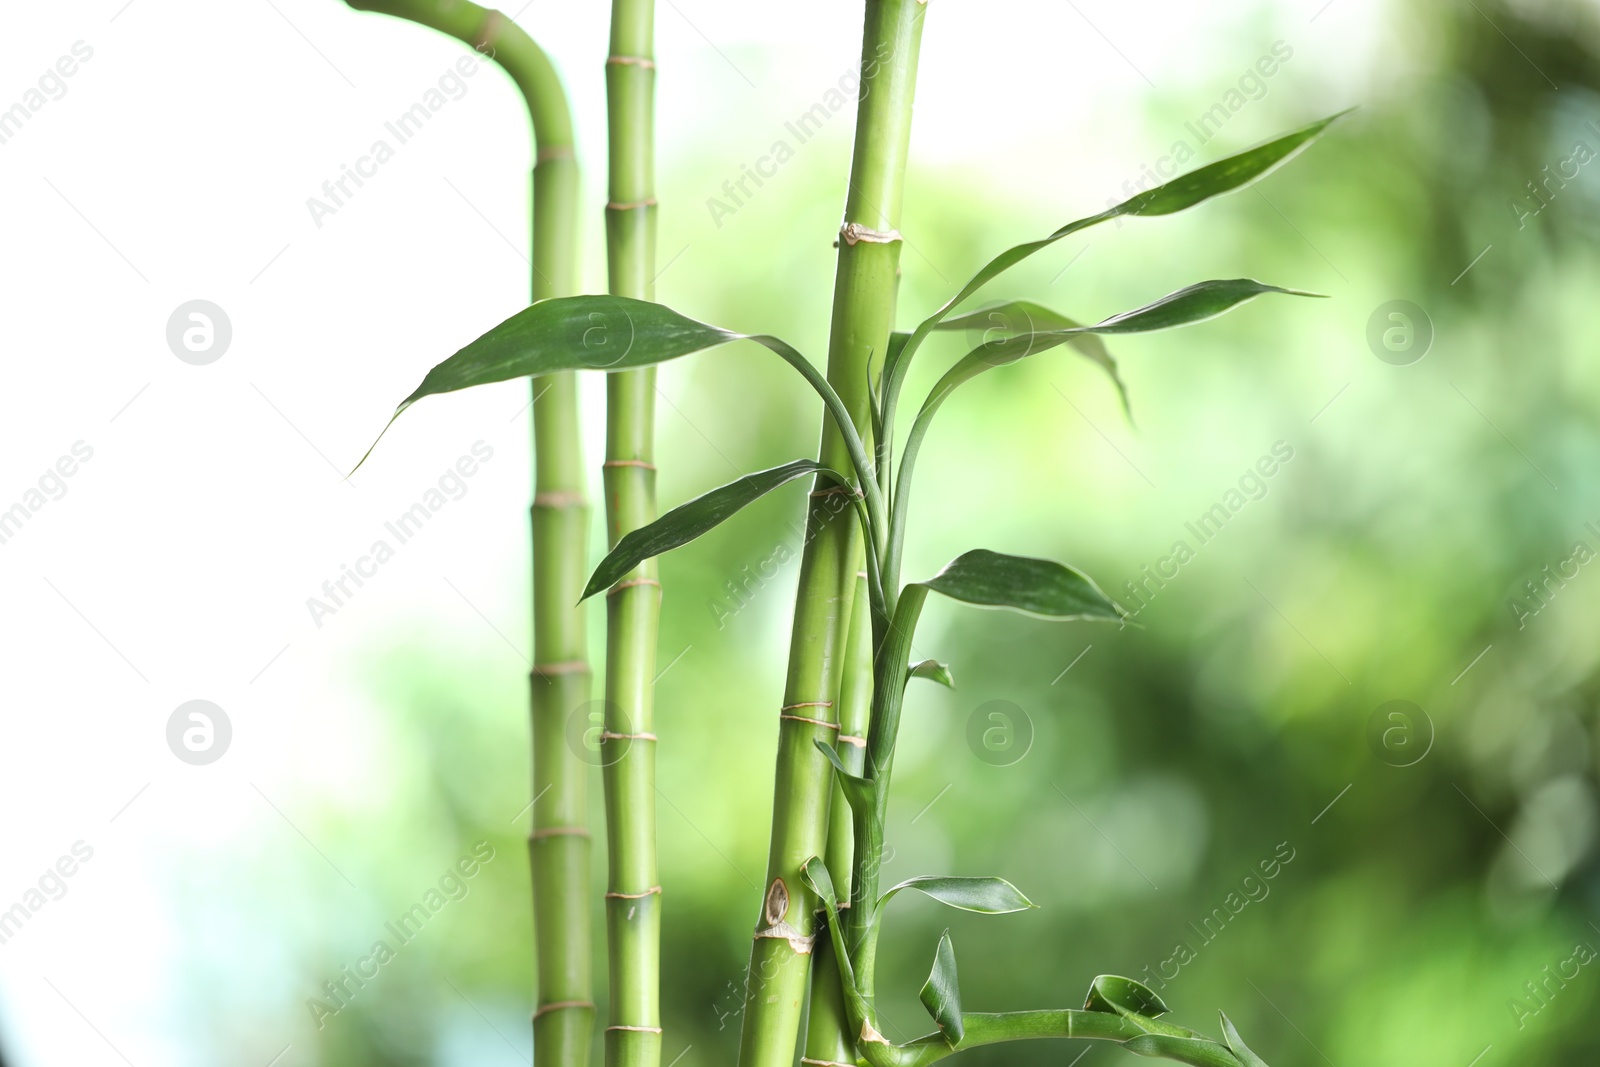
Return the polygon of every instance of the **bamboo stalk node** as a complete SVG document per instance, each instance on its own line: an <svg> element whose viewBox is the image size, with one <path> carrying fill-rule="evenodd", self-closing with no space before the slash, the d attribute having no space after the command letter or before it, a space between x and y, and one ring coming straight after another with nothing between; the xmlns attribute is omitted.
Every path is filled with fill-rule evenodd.
<svg viewBox="0 0 1600 1067"><path fill-rule="evenodd" d="M508 21L502 12L496 9L489 9L486 13L485 21L470 43L475 51L484 53L486 49L489 56L493 57L493 44L498 37L502 22Z"/></svg>
<svg viewBox="0 0 1600 1067"><path fill-rule="evenodd" d="M802 1064L813 1065L813 1067L857 1067L853 1064L848 1064L838 1061L811 1058L802 1056L799 1061Z"/></svg>
<svg viewBox="0 0 1600 1067"><path fill-rule="evenodd" d="M861 1041L888 1045L891 1043L868 1021L863 1019L860 1038Z"/></svg>
<svg viewBox="0 0 1600 1067"><path fill-rule="evenodd" d="M795 709L807 707L830 707L834 706L832 701L812 701L808 702L801 702L780 707L780 711L786 712Z"/></svg>
<svg viewBox="0 0 1600 1067"><path fill-rule="evenodd" d="M549 837L566 836L576 836L587 838L591 836L586 827L580 826L556 826L541 828L530 832L529 837L530 842Z"/></svg>
<svg viewBox="0 0 1600 1067"><path fill-rule="evenodd" d="M841 734L838 739L842 743L848 744L865 749L867 743L865 738L853 735Z"/></svg>
<svg viewBox="0 0 1600 1067"><path fill-rule="evenodd" d="M570 160L575 158L574 148L566 143L540 146L535 153L535 167L544 162L560 160Z"/></svg>
<svg viewBox="0 0 1600 1067"><path fill-rule="evenodd" d="M607 202L606 210L619 212L652 208L657 206L657 201L652 198L631 202Z"/></svg>
<svg viewBox="0 0 1600 1067"><path fill-rule="evenodd" d="M788 714L780 714L780 721L795 721L824 727L839 731L841 725L823 720Z"/></svg>
<svg viewBox="0 0 1600 1067"><path fill-rule="evenodd" d="M562 661L533 665L531 675L547 677L576 673L586 673L591 669L586 661L578 660Z"/></svg>
<svg viewBox="0 0 1600 1067"><path fill-rule="evenodd" d="M534 497L532 507L539 508L555 509L586 506L588 502L586 494L576 491L546 491L537 493Z"/></svg>
<svg viewBox="0 0 1600 1067"><path fill-rule="evenodd" d="M624 459L620 460L607 460L603 462L602 468L637 467L653 471L656 470L656 466L648 461L633 459Z"/></svg>
<svg viewBox="0 0 1600 1067"><path fill-rule="evenodd" d="M650 1033L659 1035L664 1031L659 1027L637 1026L627 1025L613 1025L606 1028L608 1032L613 1031L624 1031Z"/></svg>
<svg viewBox="0 0 1600 1067"><path fill-rule="evenodd" d="M642 899L654 895L660 895L664 891L660 885L656 885L638 893L630 893L608 892L604 895L606 899Z"/></svg>
<svg viewBox="0 0 1600 1067"><path fill-rule="evenodd" d="M588 1001L570 1000L551 1003L540 1007L532 1013L532 1020L536 1021L545 1014L555 1011L573 1009L595 1010L595 1005Z"/></svg>
<svg viewBox="0 0 1600 1067"><path fill-rule="evenodd" d="M599 735L599 740L645 740L653 742L659 740L654 733L625 733L606 731Z"/></svg>
<svg viewBox="0 0 1600 1067"><path fill-rule="evenodd" d="M846 222L841 229L840 234L845 243L851 246L861 242L881 244L888 244L903 241L902 235L896 230L879 231L856 222Z"/></svg>
<svg viewBox="0 0 1600 1067"><path fill-rule="evenodd" d="M657 65L652 57L620 55L607 56L606 65L631 65L653 70Z"/></svg>
<svg viewBox="0 0 1600 1067"><path fill-rule="evenodd" d="M615 595L629 588L640 586L652 586L660 588L661 584L658 580L650 578L637 578L618 583L608 591L607 596Z"/></svg>

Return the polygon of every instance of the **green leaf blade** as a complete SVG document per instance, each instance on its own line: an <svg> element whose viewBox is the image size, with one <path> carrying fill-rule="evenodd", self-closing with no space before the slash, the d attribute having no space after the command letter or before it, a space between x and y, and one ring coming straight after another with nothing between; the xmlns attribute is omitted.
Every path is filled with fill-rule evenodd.
<svg viewBox="0 0 1600 1067"><path fill-rule="evenodd" d="M1273 171L1311 144L1330 126L1352 110L1348 109L1177 177L1159 186L1135 195L1112 210L1121 215L1158 216L1180 212L1215 197L1241 188Z"/></svg>
<svg viewBox="0 0 1600 1067"><path fill-rule="evenodd" d="M951 907L980 914L1008 914L1037 907L1009 882L999 877L919 876L897 884L883 893L877 902L880 909L894 894L906 889L914 890Z"/></svg>
<svg viewBox="0 0 1600 1067"><path fill-rule="evenodd" d="M929 976L919 994L919 999L942 1031L946 1040L952 1047L959 1044L964 1034L960 1000L958 976L950 935L948 929L942 934L936 950L935 960Z"/></svg>
<svg viewBox="0 0 1600 1067"><path fill-rule="evenodd" d="M1226 1042L1229 1049L1244 1067L1269 1067L1263 1060L1246 1046L1235 1027L1225 1013L1219 1012Z"/></svg>
<svg viewBox="0 0 1600 1067"><path fill-rule="evenodd" d="M1315 298L1326 298L1321 294L1286 288L1246 278L1205 280L1168 294L1149 304L1111 317L1091 326L1081 326L1058 331L1066 335L1144 333L1176 328L1216 318L1239 305L1269 293Z"/></svg>
<svg viewBox="0 0 1600 1067"><path fill-rule="evenodd" d="M1006 608L1048 619L1068 620L1121 621L1126 613L1083 573L1055 561L1007 555L980 549L963 554L921 585L950 598L977 606Z"/></svg>
<svg viewBox="0 0 1600 1067"><path fill-rule="evenodd" d="M983 328L985 342L994 334L996 340L1021 337L1035 337L1055 331L1079 331L1083 324L1053 310L1029 301L1009 301L943 321L936 328L943 331ZM1116 389L1127 418L1132 421L1131 405L1128 392L1116 362L1099 336L1092 333L1073 333L1068 336L1066 343L1105 372ZM1027 351L1022 355L1032 355L1035 351Z"/></svg>
<svg viewBox="0 0 1600 1067"><path fill-rule="evenodd" d="M1093 979L1085 1001L1084 1010L1156 1018L1170 1010L1157 994L1147 986L1135 980L1115 975L1100 975Z"/></svg>
<svg viewBox="0 0 1600 1067"><path fill-rule="evenodd" d="M920 678L932 681L951 689L956 688L952 673L948 665L933 659L921 661L910 668L907 674L907 679L914 678Z"/></svg>
<svg viewBox="0 0 1600 1067"><path fill-rule="evenodd" d="M625 370L654 365L741 339L740 335L689 318L660 304L616 296L587 295L540 300L509 317L430 370L420 385L400 405L397 413L427 396L518 378L569 370Z"/></svg>
<svg viewBox="0 0 1600 1067"><path fill-rule="evenodd" d="M626 534L596 568L583 593L583 600L616 583L643 561L689 543L715 527L748 505L789 482L816 473L828 474L842 484L847 484L842 476L809 459L798 459L779 466L751 474L706 493L668 512L652 522Z"/></svg>

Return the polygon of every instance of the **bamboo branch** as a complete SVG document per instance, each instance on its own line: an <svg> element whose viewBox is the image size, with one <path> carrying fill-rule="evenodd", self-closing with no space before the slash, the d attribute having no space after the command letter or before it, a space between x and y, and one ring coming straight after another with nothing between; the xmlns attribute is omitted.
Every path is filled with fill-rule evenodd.
<svg viewBox="0 0 1600 1067"><path fill-rule="evenodd" d="M532 1020L535 1060L556 1067L587 1067L593 1018L590 931L590 850L585 766L566 744L566 719L590 698L591 680L583 609L575 606L585 578L588 522L575 373L565 372L531 379L536 477L531 510L534 664L530 676L533 812L529 841L534 920L537 997ZM570 115L564 87L546 55L518 25L497 11L462 0L346 0L350 7L405 18L456 38L496 61L519 87L528 109L534 136L531 297L537 299L575 293L575 206L578 180Z"/></svg>

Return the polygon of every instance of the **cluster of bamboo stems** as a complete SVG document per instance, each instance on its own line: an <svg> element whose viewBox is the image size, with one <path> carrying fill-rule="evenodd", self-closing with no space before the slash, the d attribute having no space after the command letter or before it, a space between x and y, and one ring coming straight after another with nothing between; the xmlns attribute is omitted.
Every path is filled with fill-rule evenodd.
<svg viewBox="0 0 1600 1067"><path fill-rule="evenodd" d="M919 409L895 467L895 409L911 357L932 332L994 324L953 310L1000 272L1069 235L1112 218L1172 214L1254 181L1319 136L1331 118L1193 172L998 256L911 334L894 332L901 212L925 0L866 0L855 141L838 252L826 376L781 340L709 327L654 303L655 248L653 0L613 0L606 82L609 119L606 227L610 297L575 297L576 168L566 99L547 57L511 20L464 0L346 0L434 27L496 58L525 94L535 132L532 304L435 367L395 414L423 396L530 375L537 475L532 512L535 661L531 701L535 802L530 840L538 990L533 1023L536 1062L543 1067L587 1067L593 1021L585 764L565 744L568 720L591 696L581 599L606 591L605 711L601 745L607 836L608 1017L603 1048L606 1067L660 1067L660 894L656 859L654 669L661 594L654 556L695 538L749 502L796 478L812 476L812 498L848 499L849 506L810 507L778 734L769 856L747 970L739 1059L742 1066L919 1067L974 1045L1045 1036L1112 1040L1130 1051L1208 1067L1265 1067L1223 1017L1224 1042L1156 1020L1167 1010L1150 989L1122 977L1095 978L1083 1008L990 1015L962 1012L951 941L942 938L922 998L939 1030L898 1046L879 1032L874 1001L876 950L884 906L905 888L972 912L1003 913L1033 906L1004 879L925 876L879 891L889 784L906 683L915 676L951 684L943 664L910 664L911 639L928 593L1058 619L1120 620L1124 613L1086 577L1060 564L974 550L926 581L900 584L913 464L935 412L957 386L985 371L1066 344L1120 378L1101 336L1166 329L1208 319L1265 292L1295 292L1245 279L1202 282L1090 327L1022 301L1002 306L997 330L942 377ZM749 476L657 517L653 439L656 363L743 339L757 342L797 368L827 407L817 456ZM586 482L579 444L575 372L607 370L605 517L609 554L585 585Z"/></svg>

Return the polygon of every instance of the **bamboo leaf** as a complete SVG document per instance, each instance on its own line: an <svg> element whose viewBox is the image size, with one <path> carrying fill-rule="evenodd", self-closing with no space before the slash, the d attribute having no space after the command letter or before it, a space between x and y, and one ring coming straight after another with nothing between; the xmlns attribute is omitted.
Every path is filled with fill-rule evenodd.
<svg viewBox="0 0 1600 1067"><path fill-rule="evenodd" d="M956 688L952 674L948 665L932 659L919 662L908 670L907 678L921 678L933 681L952 689Z"/></svg>
<svg viewBox="0 0 1600 1067"><path fill-rule="evenodd" d="M1092 326L1070 328L1058 332L1068 335L1088 333L1101 334L1120 334L1150 332L1184 326L1217 317L1236 306L1264 294L1272 293L1325 299L1324 295L1276 286L1250 279L1223 279L1203 281L1169 294L1148 305L1114 316Z"/></svg>
<svg viewBox="0 0 1600 1067"><path fill-rule="evenodd" d="M596 568L580 599L586 599L616 583L643 561L689 543L718 525L746 506L793 480L817 473L827 474L842 485L849 485L843 476L809 459L798 459L777 467L751 474L709 492L673 509L652 522L626 534Z"/></svg>
<svg viewBox="0 0 1600 1067"><path fill-rule="evenodd" d="M999 254L975 274L946 304L918 326L910 341L894 353L884 367L885 410L892 412L907 367L921 341L957 306L1002 272L1066 237L1100 223L1124 216L1156 216L1176 213L1220 195L1237 190L1266 175L1315 141L1329 126L1349 112L1345 111L1312 123L1224 159L1202 167L1135 196L1100 213L1070 222L1043 239L1019 244Z"/></svg>
<svg viewBox="0 0 1600 1067"><path fill-rule="evenodd" d="M1046 618L1120 621L1124 611L1100 590L1092 580L1075 569L1053 561L1008 555L980 549L963 554L932 578L920 584L953 599L980 606L1007 608Z"/></svg>
<svg viewBox="0 0 1600 1067"><path fill-rule="evenodd" d="M803 376L822 399L844 439L875 525L882 509L870 461L848 410L824 376L792 346L770 335L742 334L693 320L661 304L619 296L587 295L539 300L498 324L428 372L419 386L397 408L389 424L424 397L512 379L569 370L624 370L650 366L744 339L755 342L785 360Z"/></svg>
<svg viewBox="0 0 1600 1067"><path fill-rule="evenodd" d="M1156 993L1138 981L1114 975L1100 975L1093 980L1084 1005L1085 1010L1157 1018L1170 1010Z"/></svg>
<svg viewBox="0 0 1600 1067"><path fill-rule="evenodd" d="M807 887L820 898L828 909L831 919L837 921L837 898L833 883L824 861L819 857L812 856L801 867L801 879Z"/></svg>
<svg viewBox="0 0 1600 1067"><path fill-rule="evenodd" d="M962 1020L957 969L949 932L945 930L939 941L932 970L919 995L921 1002L940 1028L949 1044L953 1046L960 1042L964 1032Z"/></svg>
<svg viewBox="0 0 1600 1067"><path fill-rule="evenodd" d="M839 754L834 746L818 739L813 741L816 746L827 758L832 765L847 800L853 810L864 811L871 807L873 783L852 773L845 767Z"/></svg>
<svg viewBox="0 0 1600 1067"><path fill-rule="evenodd" d="M1144 1056L1170 1059L1189 1064L1213 1064L1226 1061L1228 1050L1220 1043L1204 1038L1190 1038L1161 1034L1145 1034L1122 1043L1122 1049Z"/></svg>
<svg viewBox="0 0 1600 1067"><path fill-rule="evenodd" d="M1230 1050L1244 1067L1269 1067L1263 1060L1246 1046L1236 1029L1225 1013L1219 1012L1222 1026L1227 1045Z"/></svg>
<svg viewBox="0 0 1600 1067"><path fill-rule="evenodd" d="M879 909L894 895L903 889L912 889L954 908L982 914L1008 914L1037 907L1005 879L994 877L919 876L900 883L885 891L878 900Z"/></svg>
<svg viewBox="0 0 1600 1067"><path fill-rule="evenodd" d="M1052 331L1079 329L1082 324L1059 313L1029 301L1012 301L974 311L942 322L936 328L940 330L963 330L982 327L984 341L1033 336ZM1126 386L1120 375L1117 364L1099 336L1092 334L1073 334L1065 342L1080 354L1102 368L1116 388L1127 418L1132 422L1131 404Z"/></svg>

